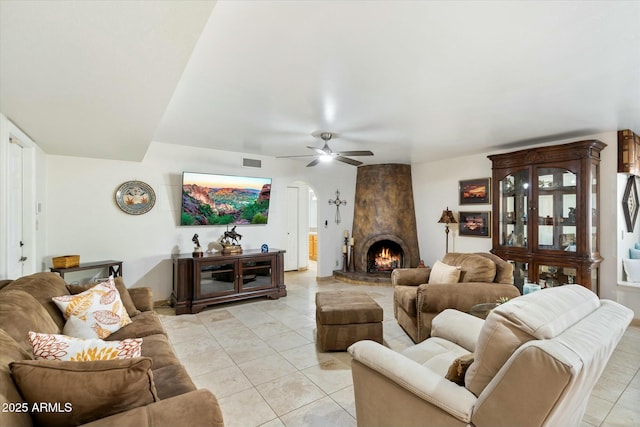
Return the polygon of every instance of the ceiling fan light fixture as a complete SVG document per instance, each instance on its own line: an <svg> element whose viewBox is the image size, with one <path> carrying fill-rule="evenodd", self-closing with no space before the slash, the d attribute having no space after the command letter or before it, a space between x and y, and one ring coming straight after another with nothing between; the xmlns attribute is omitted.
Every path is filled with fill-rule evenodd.
<svg viewBox="0 0 640 427"><path fill-rule="evenodd" d="M335 152L329 147L328 142L338 136L336 133L323 131L317 131L312 133L312 136L321 139L324 143L322 149L315 146L306 146L316 154L310 155L284 156L280 156L280 158L307 157L315 157L312 161L307 164L307 167L311 167L316 166L319 162L326 163L331 162L334 160L354 166L361 166L363 162L349 158L352 156L374 156L373 152L366 150L345 151Z"/></svg>

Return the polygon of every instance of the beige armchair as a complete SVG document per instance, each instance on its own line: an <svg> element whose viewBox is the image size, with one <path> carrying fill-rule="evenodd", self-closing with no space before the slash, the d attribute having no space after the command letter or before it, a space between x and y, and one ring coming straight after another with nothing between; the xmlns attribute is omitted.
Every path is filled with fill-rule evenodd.
<svg viewBox="0 0 640 427"><path fill-rule="evenodd" d="M430 336L432 319L445 309L454 309L468 313L475 304L494 302L502 297L515 298L521 294L513 284L513 265L490 253L449 253L441 260L444 264L460 267L461 273L457 283L434 283L430 280L431 268L417 268L397 269L392 272L391 280L394 287L394 315L399 324L417 344Z"/></svg>
<svg viewBox="0 0 640 427"><path fill-rule="evenodd" d="M432 320L432 337L398 354L374 341L361 341L350 346L357 421L358 426L470 426L481 427L520 426L577 426L581 424L590 394L615 348L633 317L633 311L615 302L599 299L594 293L579 285L567 285L525 295L498 306L483 320L455 310L446 310ZM456 358L473 352L475 359L463 377L463 386L444 378L449 366Z"/></svg>

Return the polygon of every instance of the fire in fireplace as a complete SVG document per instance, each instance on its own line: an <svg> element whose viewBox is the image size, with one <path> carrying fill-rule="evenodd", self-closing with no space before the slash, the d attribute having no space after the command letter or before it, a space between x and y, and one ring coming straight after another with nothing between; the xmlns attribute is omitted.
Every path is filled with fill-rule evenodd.
<svg viewBox="0 0 640 427"><path fill-rule="evenodd" d="M367 257L368 265L368 272L390 272L395 269L403 266L403 249L396 243L389 240L382 240L371 245L368 251Z"/></svg>

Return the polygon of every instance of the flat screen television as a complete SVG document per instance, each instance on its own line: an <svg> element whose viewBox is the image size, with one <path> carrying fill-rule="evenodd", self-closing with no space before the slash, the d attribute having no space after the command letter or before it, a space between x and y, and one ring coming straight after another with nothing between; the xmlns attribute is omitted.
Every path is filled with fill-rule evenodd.
<svg viewBox="0 0 640 427"><path fill-rule="evenodd" d="M183 172L182 183L181 226L214 225L267 224L270 199L271 178L262 178L202 173Z"/></svg>

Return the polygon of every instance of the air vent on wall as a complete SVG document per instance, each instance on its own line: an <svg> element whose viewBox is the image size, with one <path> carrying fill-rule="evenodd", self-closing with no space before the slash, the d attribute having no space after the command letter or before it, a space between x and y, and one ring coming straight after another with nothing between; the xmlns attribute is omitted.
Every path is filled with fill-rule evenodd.
<svg viewBox="0 0 640 427"><path fill-rule="evenodd" d="M243 158L243 166L246 167L250 167L261 168L261 160L245 158Z"/></svg>

